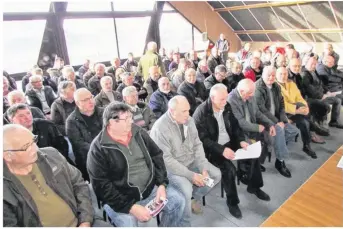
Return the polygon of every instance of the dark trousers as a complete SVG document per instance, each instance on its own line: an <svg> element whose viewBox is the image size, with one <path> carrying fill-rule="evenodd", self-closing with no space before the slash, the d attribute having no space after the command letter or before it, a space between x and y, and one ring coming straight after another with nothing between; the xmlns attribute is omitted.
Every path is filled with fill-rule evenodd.
<svg viewBox="0 0 343 229"><path fill-rule="evenodd" d="M299 114L295 114L297 115L290 115L289 118L291 120L295 123L298 129L300 129L302 140L304 145L310 144L311 140L310 127L310 123L307 117L303 115Z"/></svg>
<svg viewBox="0 0 343 229"><path fill-rule="evenodd" d="M336 98L339 98L341 101L341 105L343 105L343 94L342 93L338 95L336 95Z"/></svg>
<svg viewBox="0 0 343 229"><path fill-rule="evenodd" d="M327 115L330 111L330 104L327 102L317 99L313 99L309 98L307 100L309 107L310 111L310 115L314 118L315 121L320 122L324 121L326 119Z"/></svg>
<svg viewBox="0 0 343 229"><path fill-rule="evenodd" d="M256 142L261 141L262 149L261 155L260 156L258 160L259 160L260 164L264 164L265 160L269 154L268 146L271 146L272 142L270 140L269 135L269 131L268 131L265 129L264 131L260 133L258 132L248 132L247 135L248 138L251 139L255 140ZM251 143L250 141L249 143Z"/></svg>
<svg viewBox="0 0 343 229"><path fill-rule="evenodd" d="M315 119L320 120L320 117L326 116L330 111L330 108L331 110L331 121L334 122L338 120L340 116L342 101L343 97L341 100L340 98L336 96L337 97L328 97L323 100L312 99L308 99L308 101L311 113L314 115ZM330 107L330 105L332 105L332 110Z"/></svg>

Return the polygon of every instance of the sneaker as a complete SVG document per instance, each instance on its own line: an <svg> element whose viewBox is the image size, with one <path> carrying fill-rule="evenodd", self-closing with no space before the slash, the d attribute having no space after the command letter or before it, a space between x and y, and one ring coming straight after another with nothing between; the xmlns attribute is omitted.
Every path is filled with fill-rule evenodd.
<svg viewBox="0 0 343 229"><path fill-rule="evenodd" d="M192 213L196 214L197 215L202 214L203 212L201 205L194 199L191 200L191 205Z"/></svg>

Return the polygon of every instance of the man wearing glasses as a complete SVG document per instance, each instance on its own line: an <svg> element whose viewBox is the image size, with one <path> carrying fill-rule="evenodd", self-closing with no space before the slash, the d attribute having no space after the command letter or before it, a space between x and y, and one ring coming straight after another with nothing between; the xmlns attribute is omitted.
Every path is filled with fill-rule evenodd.
<svg viewBox="0 0 343 229"><path fill-rule="evenodd" d="M94 97L87 88L81 88L76 90L74 94L74 99L76 104L76 108L70 115L67 119L66 124L66 133L72 145L74 151L77 168L81 171L84 179L89 181L89 178L86 167L87 153L90 147L92 141L98 134L102 128L102 117L103 109L95 106L95 102Z"/></svg>
<svg viewBox="0 0 343 229"><path fill-rule="evenodd" d="M94 215L89 188L82 178L81 173L73 166L68 163L56 149L50 147L39 149L37 145L38 136L33 134L23 126L14 124L10 124L3 127L3 159L4 163L3 170L3 202L4 206L3 223L4 227L76 227L105 226L109 227L110 225L100 220L94 219Z"/></svg>
<svg viewBox="0 0 343 229"><path fill-rule="evenodd" d="M162 210L160 227L175 227L190 226L190 222L185 220L184 216L185 200L182 194L172 187L168 185L167 173L163 159L163 153L150 137L147 132L133 123L133 117L130 107L124 103L114 102L107 106L104 112L103 118L104 128L92 143L88 154L87 167L93 188L98 199L102 201L105 210L113 223L118 227L137 227L139 222L148 222L152 217L148 210L145 206L153 200L160 204L167 198L168 202Z"/></svg>
<svg viewBox="0 0 343 229"><path fill-rule="evenodd" d="M228 84L227 74L227 70L225 66L223 65L219 65L215 67L214 74L211 75L204 80L204 84L207 92L207 95L209 95L210 89L216 84L221 83L228 87L229 83Z"/></svg>

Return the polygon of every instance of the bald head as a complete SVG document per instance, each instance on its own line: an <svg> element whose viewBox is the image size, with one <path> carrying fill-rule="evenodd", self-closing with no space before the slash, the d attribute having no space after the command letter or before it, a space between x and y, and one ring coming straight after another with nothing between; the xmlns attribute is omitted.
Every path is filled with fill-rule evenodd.
<svg viewBox="0 0 343 229"><path fill-rule="evenodd" d="M23 144L23 140L19 137L17 136L27 135L33 137L33 135L30 130L29 130L23 126L18 124L9 124L3 126L3 147L4 151L10 149L15 149L19 147ZM12 137L15 136L17 137Z"/></svg>
<svg viewBox="0 0 343 229"><path fill-rule="evenodd" d="M324 55L323 61L324 65L330 68L331 68L335 65L335 61L334 57L330 55L326 55L325 57Z"/></svg>
<svg viewBox="0 0 343 229"><path fill-rule="evenodd" d="M276 69L272 66L267 66L263 68L262 78L264 82L267 86L271 86L275 81Z"/></svg>
<svg viewBox="0 0 343 229"><path fill-rule="evenodd" d="M299 59L297 58L292 58L289 63L289 67L292 73L293 72L295 74L299 74L301 70L301 63Z"/></svg>
<svg viewBox="0 0 343 229"><path fill-rule="evenodd" d="M188 101L184 96L178 95L174 97L168 102L168 110L170 113L170 114L174 121L175 121L179 124L184 124L188 121L189 115L190 106Z"/></svg>
<svg viewBox="0 0 343 229"><path fill-rule="evenodd" d="M77 90L76 90L74 94L74 98L75 102L81 113L85 114L86 115L90 115L94 113L95 107L95 102L94 97L87 88L81 88Z"/></svg>
<svg viewBox="0 0 343 229"><path fill-rule="evenodd" d="M310 57L306 63L305 67L308 71L312 72L315 71L317 63L318 62L316 58L314 57Z"/></svg>
<svg viewBox="0 0 343 229"><path fill-rule="evenodd" d="M243 79L238 83L237 87L237 91L238 89L240 95L243 100L244 101L248 100L252 97L254 96L255 89L255 85L253 81L250 79Z"/></svg>
<svg viewBox="0 0 343 229"><path fill-rule="evenodd" d="M228 95L227 88L224 84L220 83L218 84L216 84L211 88L210 92L210 96L212 104L213 109L216 113L217 112L224 109L226 104L227 104L227 99Z"/></svg>

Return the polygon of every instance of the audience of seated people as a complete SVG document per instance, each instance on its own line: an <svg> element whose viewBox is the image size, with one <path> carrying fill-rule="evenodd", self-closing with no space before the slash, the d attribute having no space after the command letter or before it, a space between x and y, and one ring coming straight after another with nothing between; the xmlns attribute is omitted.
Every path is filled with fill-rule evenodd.
<svg viewBox="0 0 343 229"><path fill-rule="evenodd" d="M285 49L272 45L263 50L251 50L251 44L247 42L234 58L226 56L231 44L222 35L208 57L199 59L196 51L192 50L181 59L179 49L169 49L167 56L163 47L157 54L157 45L154 41L147 44L147 50L137 63L131 52L122 66L119 58L114 58L108 71L102 63L94 63L87 59L78 70L79 77L71 65L64 66L64 60L58 57L47 75L36 64L22 80L22 91L16 90L15 80L3 72L4 144L4 188L5 226L93 226L110 225L95 219L86 181L90 182L97 197L115 226L135 226L152 218L144 206L151 200L169 200L160 217L160 226L191 226L191 212L198 214L203 212L198 201L212 189L204 184L204 177L214 178L214 186L221 181L226 194L226 204L231 215L242 219L235 177L247 186L247 191L262 200L270 201L269 195L262 191L263 183L262 172L267 171L262 165L267 157L276 156L275 169L285 177L291 177L291 172L286 166L285 161L290 154L286 144L301 136L303 144L302 150L313 159L319 154L312 149L311 142L324 144L325 140L317 135L329 136L329 129L324 127L324 122L331 111L329 127L343 129L343 124L339 121L343 103L343 72L337 69L339 57L330 44L325 44L324 52L320 59L310 48L300 55L291 43ZM262 141L262 152L260 158L237 161L237 169L232 162L235 158L235 151L257 141ZM41 185L38 189L30 184L32 174ZM37 196L38 191L48 194L51 199L43 200ZM51 219L48 209L55 209L55 218ZM31 202L25 201L27 193L33 194ZM10 186L21 184L19 192ZM23 139L10 138L16 133ZM72 151L75 156L75 162L69 157ZM36 204L37 208L31 209L28 204ZM14 177L16 183L6 182Z"/></svg>

